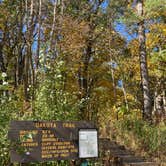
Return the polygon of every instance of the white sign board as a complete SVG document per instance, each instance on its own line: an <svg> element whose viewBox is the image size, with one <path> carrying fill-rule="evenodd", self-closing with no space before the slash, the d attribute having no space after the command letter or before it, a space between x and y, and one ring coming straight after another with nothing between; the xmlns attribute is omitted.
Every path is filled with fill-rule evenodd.
<svg viewBox="0 0 166 166"><path fill-rule="evenodd" d="M96 129L80 129L79 132L79 158L89 158L98 157L98 134Z"/></svg>

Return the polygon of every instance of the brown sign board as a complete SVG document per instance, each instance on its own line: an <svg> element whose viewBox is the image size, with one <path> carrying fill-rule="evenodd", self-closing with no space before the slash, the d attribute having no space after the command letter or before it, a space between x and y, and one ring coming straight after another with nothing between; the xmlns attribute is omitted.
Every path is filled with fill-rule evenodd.
<svg viewBox="0 0 166 166"><path fill-rule="evenodd" d="M10 151L11 162L18 162L23 163L30 162L34 162L58 160L66 160L77 159L79 158L78 151L78 133L79 129L90 129L95 128L94 124L91 123L86 121L77 121L71 122L67 121L61 122L63 121L12 121L10 124L10 129L8 133L8 138L10 139L11 143L11 153Z"/></svg>

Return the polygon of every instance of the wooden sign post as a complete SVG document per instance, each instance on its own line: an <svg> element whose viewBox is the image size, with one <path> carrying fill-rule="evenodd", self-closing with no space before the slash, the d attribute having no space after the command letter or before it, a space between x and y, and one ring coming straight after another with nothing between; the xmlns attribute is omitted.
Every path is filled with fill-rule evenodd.
<svg viewBox="0 0 166 166"><path fill-rule="evenodd" d="M21 163L46 161L61 160L68 160L79 159L78 150L79 149L78 144L78 134L80 129L92 129L95 127L92 123L84 121L73 122L47 121L12 121L10 125L10 129L8 135L8 136L11 141L11 153L10 151L11 162L17 162Z"/></svg>

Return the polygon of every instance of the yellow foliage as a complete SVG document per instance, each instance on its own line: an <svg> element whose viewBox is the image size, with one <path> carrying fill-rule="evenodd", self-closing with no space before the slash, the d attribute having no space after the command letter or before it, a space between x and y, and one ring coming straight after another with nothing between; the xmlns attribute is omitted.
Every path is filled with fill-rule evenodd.
<svg viewBox="0 0 166 166"><path fill-rule="evenodd" d="M150 32L146 35L147 39L147 40L146 44L148 49L153 49L155 47L160 45L161 46L165 45L166 43L166 24L162 23L158 23L158 24L151 25L150 30Z"/></svg>

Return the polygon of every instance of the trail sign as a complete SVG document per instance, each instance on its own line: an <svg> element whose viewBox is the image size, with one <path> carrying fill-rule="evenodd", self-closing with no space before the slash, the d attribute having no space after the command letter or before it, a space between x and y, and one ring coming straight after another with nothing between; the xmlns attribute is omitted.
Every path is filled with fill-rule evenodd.
<svg viewBox="0 0 166 166"><path fill-rule="evenodd" d="M79 158L78 151L79 147L78 146L78 137L79 129L83 128L86 129L91 129L95 127L92 123L84 121L71 122L51 121L12 121L10 125L10 129L8 135L8 136L11 141L11 153L10 151L11 162L18 162L22 163L40 161L64 160L71 159L77 159Z"/></svg>

